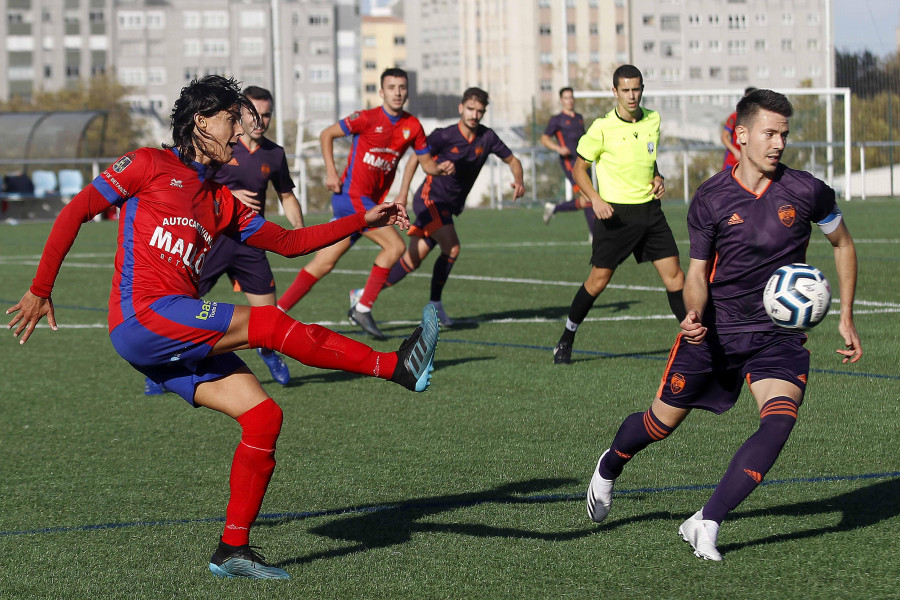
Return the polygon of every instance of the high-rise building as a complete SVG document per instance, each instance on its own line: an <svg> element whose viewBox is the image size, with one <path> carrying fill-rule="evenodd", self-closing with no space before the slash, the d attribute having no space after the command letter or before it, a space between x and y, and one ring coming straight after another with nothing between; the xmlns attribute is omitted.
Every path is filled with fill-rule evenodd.
<svg viewBox="0 0 900 600"><path fill-rule="evenodd" d="M407 51L406 42L406 25L402 19L392 16L363 16L360 32L361 40L361 84L362 108L371 108L383 105L379 94L381 73L387 68L395 67L406 68Z"/></svg>

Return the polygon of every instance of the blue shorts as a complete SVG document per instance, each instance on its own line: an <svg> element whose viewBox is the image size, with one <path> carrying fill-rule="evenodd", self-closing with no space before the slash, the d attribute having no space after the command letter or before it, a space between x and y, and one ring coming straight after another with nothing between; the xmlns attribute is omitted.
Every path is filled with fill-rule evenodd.
<svg viewBox="0 0 900 600"><path fill-rule="evenodd" d="M177 394L194 407L194 392L197 384L227 376L246 364L234 353L209 356L211 349L229 328L235 305L205 301L184 296L167 296L160 299L117 326L110 333L111 341L118 354L143 374L166 389Z"/></svg>
<svg viewBox="0 0 900 600"><path fill-rule="evenodd" d="M362 211L366 211L377 205L371 198L362 196L351 196L343 192L339 194L333 194L332 199L333 220L352 215ZM362 234L358 232L350 236L351 245L361 238Z"/></svg>
<svg viewBox="0 0 900 600"><path fill-rule="evenodd" d="M226 274L235 285L235 290L258 295L275 294L274 278L264 250L242 244L227 236L219 236L204 259L197 291L203 296L212 289L222 274Z"/></svg>
<svg viewBox="0 0 900 600"><path fill-rule="evenodd" d="M700 345L687 344L679 334L669 356L669 360L657 396L666 404L679 408L698 408L721 414L733 407L739 396L744 380L749 384L765 379L783 380L795 385L805 394L810 362L809 353L804 346L807 338L804 333L785 331L721 334L709 333Z"/></svg>

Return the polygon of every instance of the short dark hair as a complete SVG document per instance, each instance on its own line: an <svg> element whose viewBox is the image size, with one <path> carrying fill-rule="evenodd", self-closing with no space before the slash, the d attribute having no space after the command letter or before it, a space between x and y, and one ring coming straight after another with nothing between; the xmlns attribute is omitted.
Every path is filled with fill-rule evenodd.
<svg viewBox="0 0 900 600"><path fill-rule="evenodd" d="M572 87L564 87L559 90L559 97L561 98L564 93L566 92L570 92L574 94L574 91Z"/></svg>
<svg viewBox="0 0 900 600"><path fill-rule="evenodd" d="M748 95L753 92L757 90L759 88L752 86L750 86L744 89L744 96Z"/></svg>
<svg viewBox="0 0 900 600"><path fill-rule="evenodd" d="M250 85L243 89L243 95L252 100L265 101L274 102L271 92L267 89L257 86Z"/></svg>
<svg viewBox="0 0 900 600"><path fill-rule="evenodd" d="M736 125L741 125L747 127L757 115L760 110L768 110L789 119L793 114L793 108L791 103L785 95L768 89L758 89L745 96L738 102L736 112L737 112Z"/></svg>
<svg viewBox="0 0 900 600"><path fill-rule="evenodd" d="M642 86L643 86L643 77L641 71L636 67L632 65L622 65L616 69L613 75L613 87L618 89L618 84L621 79L632 78L639 78Z"/></svg>
<svg viewBox="0 0 900 600"><path fill-rule="evenodd" d="M390 77L394 77L403 78L408 81L408 75L406 71L397 67L392 67L384 70L380 78L380 86L383 87L385 78Z"/></svg>
<svg viewBox="0 0 900 600"><path fill-rule="evenodd" d="M259 116L252 103L241 93L239 83L233 77L227 78L216 75L209 75L202 78L192 80L190 84L182 89L171 113L171 123L173 131L173 146L164 143L163 148L174 148L178 150L182 162L189 166L196 160L197 149L205 148L205 142L196 130L194 120L195 114L210 117L222 111L228 111L240 119L242 110L247 109L258 123Z"/></svg>
<svg viewBox="0 0 900 600"><path fill-rule="evenodd" d="M470 87L464 91L461 101L461 104L470 99L474 99L480 103L486 108L489 103L489 97L488 92L477 87Z"/></svg>

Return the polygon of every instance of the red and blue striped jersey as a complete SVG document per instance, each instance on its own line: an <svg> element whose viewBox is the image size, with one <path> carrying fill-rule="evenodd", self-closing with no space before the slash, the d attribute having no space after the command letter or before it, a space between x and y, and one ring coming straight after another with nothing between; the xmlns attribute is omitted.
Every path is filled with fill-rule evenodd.
<svg viewBox="0 0 900 600"><path fill-rule="evenodd" d="M367 197L380 204L389 191L395 175L398 162L410 146L418 156L429 152L423 128L417 118L404 111L395 117L388 115L382 107L355 112L339 122L344 133L353 136L352 146L347 165L341 180L343 193L353 197Z"/></svg>

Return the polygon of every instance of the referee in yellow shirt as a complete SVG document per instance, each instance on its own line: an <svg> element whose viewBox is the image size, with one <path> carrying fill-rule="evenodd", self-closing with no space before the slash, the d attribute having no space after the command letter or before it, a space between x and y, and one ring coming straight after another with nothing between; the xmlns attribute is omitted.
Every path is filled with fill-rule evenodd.
<svg viewBox="0 0 900 600"><path fill-rule="evenodd" d="M622 65L614 72L612 91L617 103L615 108L606 115L595 120L577 145L577 156L573 170L576 183L590 200L597 218L593 230L591 272L573 300L563 333L553 352L555 364L569 364L576 331L597 298L609 283L617 267L631 254L640 263L650 261L657 270L666 289L671 310L680 323L686 316L683 298L684 274L680 266L677 246L662 210L660 199L665 192L664 179L659 173L656 160L659 140L660 117L657 112L640 107L643 90L643 78L640 70L631 65ZM597 189L593 188L588 169L592 162L596 167Z"/></svg>

